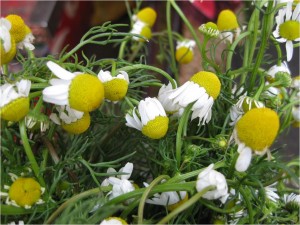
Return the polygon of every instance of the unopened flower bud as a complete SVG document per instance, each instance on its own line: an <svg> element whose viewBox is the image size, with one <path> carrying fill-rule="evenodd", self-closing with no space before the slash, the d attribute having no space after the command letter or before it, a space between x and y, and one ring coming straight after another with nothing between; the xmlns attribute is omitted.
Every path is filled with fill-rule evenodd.
<svg viewBox="0 0 300 225"><path fill-rule="evenodd" d="M289 87L292 83L292 79L290 74L286 72L277 72L275 75L275 81L277 81L281 82L281 86L284 87Z"/></svg>

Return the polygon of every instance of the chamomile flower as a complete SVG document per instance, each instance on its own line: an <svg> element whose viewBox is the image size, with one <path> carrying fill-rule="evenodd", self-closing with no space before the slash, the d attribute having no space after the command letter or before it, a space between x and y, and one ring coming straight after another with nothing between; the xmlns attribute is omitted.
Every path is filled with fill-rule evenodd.
<svg viewBox="0 0 300 225"><path fill-rule="evenodd" d="M7 196L6 200L6 204L11 205L13 205L17 207L23 207L27 209L31 208L34 204L41 204L45 202L40 198L42 194L43 194L45 189L41 187L39 183L34 179L33 178L17 177L17 176L13 174L12 178L13 182L11 186L9 186L5 185L4 188L8 190L8 193L2 192L1 193L2 196Z"/></svg>
<svg viewBox="0 0 300 225"><path fill-rule="evenodd" d="M179 206L188 200L188 195L186 191L180 191L178 192L174 191L170 191L168 192L158 193L154 194L154 195L151 199L147 199L146 202L147 203L157 205L166 206L170 212L171 211L172 211ZM144 186L147 187L150 185L144 182Z"/></svg>
<svg viewBox="0 0 300 225"><path fill-rule="evenodd" d="M95 76L88 74L78 72L72 73L64 69L57 64L50 61L46 63L48 67L59 79L51 79L49 83L53 86L48 87L43 90L43 101L51 103L58 105L67 105L71 108L80 111L85 112L89 112L94 110L99 107L102 102L104 98L104 88L102 82Z"/></svg>
<svg viewBox="0 0 300 225"><path fill-rule="evenodd" d="M192 110L193 111L191 119L199 118L199 125L202 121L202 124L208 123L211 119L211 113L212 115L211 109L213 105L215 99L219 96L221 88L221 84L219 78L213 73L205 71L201 71L192 76L190 80L185 83L181 86L173 90L173 92L169 97L175 104L179 104L182 107L186 107L188 104L193 103Z"/></svg>
<svg viewBox="0 0 300 225"><path fill-rule="evenodd" d="M216 24L212 22L207 22L209 23L203 24L198 28L200 32L201 32L205 35L210 38L214 38L219 36L220 32L217 25Z"/></svg>
<svg viewBox="0 0 300 225"><path fill-rule="evenodd" d="M252 156L252 151L258 155L262 155L266 153L274 141L277 135L280 125L279 118L276 112L268 108L253 108L244 114L237 122L234 129L232 137L234 138L236 144L238 144L238 150L239 156L235 166L236 170L241 172L246 171L250 164Z"/></svg>
<svg viewBox="0 0 300 225"><path fill-rule="evenodd" d="M170 98L169 100L169 95L171 94L174 89L172 87L172 83L171 85L170 81L168 85L163 85L159 90L157 98L159 100L166 112L166 113L174 115L174 114L178 114L180 117L180 115L182 112L183 111L179 109L183 108L178 104L174 103Z"/></svg>
<svg viewBox="0 0 300 225"><path fill-rule="evenodd" d="M196 43L194 40L190 40L186 39L182 41L177 41L176 51L175 53L175 57L177 61L178 62L182 64L186 64L192 61L194 56L193 49L195 47Z"/></svg>
<svg viewBox="0 0 300 225"><path fill-rule="evenodd" d="M24 221L20 221L19 220L18 225L24 225ZM16 225L16 223L15 222L12 222L8 223L8 225Z"/></svg>
<svg viewBox="0 0 300 225"><path fill-rule="evenodd" d="M300 4L297 4L296 8L292 11L292 2L288 2L286 6L278 11L278 14L275 19L277 25L275 31L273 32L273 36L275 37L278 42L282 43L286 42L286 44L287 61L291 61L293 54L293 41L299 42L300 40Z"/></svg>
<svg viewBox="0 0 300 225"><path fill-rule="evenodd" d="M294 120L293 125L295 127L300 127L300 106L294 106L292 110L292 115Z"/></svg>
<svg viewBox="0 0 300 225"><path fill-rule="evenodd" d="M73 109L68 106L57 106L56 109L58 113L53 113L50 115L50 119L55 123L61 126L63 129L72 134L80 134L84 132L89 128L91 119L90 120L90 116L88 112L84 112L78 111Z"/></svg>
<svg viewBox="0 0 300 225"><path fill-rule="evenodd" d="M229 195L228 192L228 188L227 184L226 179L223 174L213 169L214 164L211 164L201 172L198 176L196 184L196 188L198 192L202 191L204 189L209 186L213 185L216 186L216 189L206 192L202 197L209 200L218 199L223 203L225 202Z"/></svg>
<svg viewBox="0 0 300 225"><path fill-rule="evenodd" d="M147 26L151 28L154 24L156 20L157 16L157 14L155 10L150 7L148 7L141 9L137 14L133 15L133 17L132 18L134 22L136 22L140 21L147 25Z"/></svg>
<svg viewBox="0 0 300 225"><path fill-rule="evenodd" d="M267 72L268 76L267 74L266 78L269 83L277 82L281 82L280 86L287 87L289 87L290 86L292 82L291 73L286 62L283 62L280 66L276 65L272 66Z"/></svg>
<svg viewBox="0 0 300 225"><path fill-rule="evenodd" d="M45 132L48 128L49 130L49 120L48 116L45 115L41 113L37 113L33 111L30 111L25 118L25 122L26 126L28 129L33 131L34 130L40 129L40 132Z"/></svg>
<svg viewBox="0 0 300 225"><path fill-rule="evenodd" d="M31 51L35 49L35 46L31 43L33 43L35 38L32 33L31 29L26 25L25 27L26 33L26 34L23 40L17 44L17 47L20 49L27 48L25 49L31 50Z"/></svg>
<svg viewBox="0 0 300 225"><path fill-rule="evenodd" d="M12 36L16 42L17 43L23 41L26 35L26 25L22 18L20 16L13 14L11 14L6 17L6 19L11 23L11 27L10 32Z"/></svg>
<svg viewBox="0 0 300 225"><path fill-rule="evenodd" d="M120 71L120 75L119 73L118 75L113 77L109 71L106 71L100 70L98 77L103 84L104 86L104 98L110 101L116 102L123 99L126 96L128 88L129 83L129 79L128 74L124 71Z"/></svg>
<svg viewBox="0 0 300 225"><path fill-rule="evenodd" d="M159 139L165 136L168 130L168 126L169 120L163 107L157 98L152 98L148 97L144 100L141 100L138 106L138 110L136 110L136 106L132 111L132 115L126 113L126 121L127 121L126 125L139 130L146 136L153 139Z"/></svg>
<svg viewBox="0 0 300 225"><path fill-rule="evenodd" d="M284 193L283 200L286 206L286 208L292 211L292 210L296 210L299 211L300 205L300 195L294 194L296 193L290 193L292 194L287 195L289 194L285 194Z"/></svg>
<svg viewBox="0 0 300 225"><path fill-rule="evenodd" d="M220 35L221 38L226 40L232 43L236 35L237 37L241 31L241 30L238 23L237 18L234 12L228 9L221 11L218 16L217 23L218 30L221 32Z"/></svg>
<svg viewBox="0 0 300 225"><path fill-rule="evenodd" d="M128 223L124 220L119 217L110 217L105 219L99 224L102 225L127 225Z"/></svg>
<svg viewBox="0 0 300 225"><path fill-rule="evenodd" d="M129 179L133 170L133 165L132 163L128 163L122 168L121 168L119 172L124 174L116 177L113 175L106 179L102 182L101 186L105 186L112 185L112 191L111 191L108 193L109 199L112 199L121 195L135 190L135 188L133 184L129 181ZM107 172L108 173L116 173L116 172L113 168L109 168Z"/></svg>
<svg viewBox="0 0 300 225"><path fill-rule="evenodd" d="M300 76L297 76L293 78L292 82L291 87L299 91L300 91Z"/></svg>
<svg viewBox="0 0 300 225"><path fill-rule="evenodd" d="M277 202L279 198L280 198L276 192L277 192L277 188L276 188L272 186L268 186L264 188L265 190L266 195L267 199L268 199L274 202L275 203Z"/></svg>
<svg viewBox="0 0 300 225"><path fill-rule="evenodd" d="M134 23L131 31L129 33L136 34L140 35L146 38L146 40L142 38L134 36L133 35L133 39L140 42L144 42L152 38L152 33L151 29L148 25L141 21L138 21Z"/></svg>
<svg viewBox="0 0 300 225"><path fill-rule="evenodd" d="M13 84L6 83L0 86L0 117L5 120L11 121L15 121L15 122L19 121L27 115L29 111L29 103L30 101L28 96L30 91L31 83L29 80L22 80Z"/></svg>
<svg viewBox="0 0 300 225"><path fill-rule="evenodd" d="M11 35L9 31L11 28L11 24L7 19L3 18L1 18L0 21L0 47L1 45L0 53L1 51L0 60L0 66L1 66L8 63L13 59L16 54L16 44L14 39Z"/></svg>

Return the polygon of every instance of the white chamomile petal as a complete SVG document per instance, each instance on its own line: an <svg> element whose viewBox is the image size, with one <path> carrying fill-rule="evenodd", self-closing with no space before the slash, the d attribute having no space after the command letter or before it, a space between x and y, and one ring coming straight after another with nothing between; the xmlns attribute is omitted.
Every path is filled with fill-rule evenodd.
<svg viewBox="0 0 300 225"><path fill-rule="evenodd" d="M76 75L73 74L75 73L72 73L66 70L57 64L51 61L48 61L47 64L48 67L52 72L54 74L58 77L63 80L72 80Z"/></svg>

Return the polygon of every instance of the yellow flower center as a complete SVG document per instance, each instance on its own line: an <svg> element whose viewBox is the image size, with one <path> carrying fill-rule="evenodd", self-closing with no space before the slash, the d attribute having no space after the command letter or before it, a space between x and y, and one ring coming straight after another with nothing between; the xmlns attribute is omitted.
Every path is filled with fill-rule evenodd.
<svg viewBox="0 0 300 225"><path fill-rule="evenodd" d="M141 35L149 40L149 38L150 40L152 36L152 32L151 30L148 26L144 26L141 31L140 35ZM145 40L141 38L140 37L139 41L143 42L147 41Z"/></svg>
<svg viewBox="0 0 300 225"><path fill-rule="evenodd" d="M271 146L277 135L280 125L279 118L276 112L270 109L266 108L256 108L250 110L237 122L236 127L237 135L240 141L244 143L253 150L258 151L262 151L267 148Z"/></svg>
<svg viewBox="0 0 300 225"><path fill-rule="evenodd" d="M221 31L225 31L237 29L239 26L238 24L236 15L230 10L222 10L218 16L217 23L218 29Z"/></svg>
<svg viewBox="0 0 300 225"><path fill-rule="evenodd" d="M138 19L145 23L149 26L152 27L154 24L156 20L157 15L155 11L151 8L149 7L147 7L143 9L138 12L136 16L137 16Z"/></svg>
<svg viewBox="0 0 300 225"><path fill-rule="evenodd" d="M15 57L16 53L16 44L14 39L11 35L11 47L9 51L7 53L5 50L3 46L3 44L1 40L0 41L1 48L0 51L1 51L0 66L5 65L3 64L7 64Z"/></svg>
<svg viewBox="0 0 300 225"><path fill-rule="evenodd" d="M175 57L177 61L178 62L182 64L186 64L192 61L193 59L193 55L194 55L192 50L190 48L186 47L183 46L183 47L178 48L176 51Z"/></svg>
<svg viewBox="0 0 300 225"><path fill-rule="evenodd" d="M296 21L295 21L289 20L291 21L287 21L281 24L280 24L279 28L279 32L280 36L286 39L291 41L296 39L300 37L300 22Z"/></svg>
<svg viewBox="0 0 300 225"><path fill-rule="evenodd" d="M128 88L128 83L126 80L122 79L113 79L109 81L104 83L103 82L104 88L104 90L105 98L112 101L118 101L124 98L127 92Z"/></svg>
<svg viewBox="0 0 300 225"><path fill-rule="evenodd" d="M29 34L32 33L31 29L26 25L25 24L25 30L27 36Z"/></svg>
<svg viewBox="0 0 300 225"><path fill-rule="evenodd" d="M169 120L168 117L162 116L157 116L156 118L150 121L145 125L144 125L142 129L142 133L146 136L153 139L159 139L165 136L166 134L167 133Z"/></svg>
<svg viewBox="0 0 300 225"><path fill-rule="evenodd" d="M10 21L11 25L12 25L11 28L10 32L12 36L15 40L16 43L18 43L22 41L25 38L26 34L26 26L23 20L20 16L12 14L6 17L6 19Z"/></svg>
<svg viewBox="0 0 300 225"><path fill-rule="evenodd" d="M174 210L178 207L185 203L188 199L188 194L186 194L185 198L174 204L170 205L167 207L169 211L173 211Z"/></svg>
<svg viewBox="0 0 300 225"><path fill-rule="evenodd" d="M5 120L9 121L13 121L15 122L19 121L27 115L29 111L29 98L27 97L21 97L14 100L0 109L0 117Z"/></svg>
<svg viewBox="0 0 300 225"><path fill-rule="evenodd" d="M205 89L208 94L215 99L219 96L221 88L221 84L219 79L214 73L205 71L200 71L191 77L190 81L192 81Z"/></svg>
<svg viewBox="0 0 300 225"><path fill-rule="evenodd" d="M24 207L25 206L31 206L39 200L42 193L40 184L32 178L18 178L11 186L9 190L9 197L10 199L15 201L17 205Z"/></svg>
<svg viewBox="0 0 300 225"><path fill-rule="evenodd" d="M103 85L100 80L96 77L88 74L80 74L75 77L72 81L70 85L69 92L69 101L71 108L81 111L85 112L89 112L94 110L99 107L102 102L104 98L104 89Z"/></svg>
<svg viewBox="0 0 300 225"><path fill-rule="evenodd" d="M89 128L91 119L90 118L90 114L87 112L85 112L82 118L76 121L69 124L67 124L63 122L62 124L62 128L68 132L72 134L80 134L84 132Z"/></svg>
<svg viewBox="0 0 300 225"><path fill-rule="evenodd" d="M122 224L123 225L128 225L128 223L126 221L119 217L109 217L104 220L108 221L112 221L111 220L115 222L116 222L117 225L117 222L113 220L116 220Z"/></svg>

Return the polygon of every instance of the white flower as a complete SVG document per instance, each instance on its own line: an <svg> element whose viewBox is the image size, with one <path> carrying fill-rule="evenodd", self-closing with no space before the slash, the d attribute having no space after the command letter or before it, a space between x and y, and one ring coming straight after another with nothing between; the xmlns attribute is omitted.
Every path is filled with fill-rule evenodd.
<svg viewBox="0 0 300 225"><path fill-rule="evenodd" d="M294 76L291 86L293 88L298 89L299 92L300 90L300 76L296 76L295 78Z"/></svg>
<svg viewBox="0 0 300 225"><path fill-rule="evenodd" d="M78 111L73 109L68 106L60 106L56 107L56 109L58 112L58 114L54 113L51 113L50 118L55 124L61 125L62 123L63 122L67 124L71 124L71 123L75 122L83 117L84 113L85 112Z"/></svg>
<svg viewBox="0 0 300 225"><path fill-rule="evenodd" d="M194 103L191 110L193 111L191 119L192 120L198 117L199 119L199 125L202 121L202 124L208 123L211 120L212 112L211 110L215 99L217 98L220 92L221 87L221 83L216 75L210 72L205 71L201 71L193 75L191 79L183 84L183 85L173 90L171 94L169 95L169 99L173 101L173 104L177 104L184 108L190 104L190 103Z"/></svg>
<svg viewBox="0 0 300 225"><path fill-rule="evenodd" d="M188 48L190 50L191 50L196 46L196 42L194 40L190 40L186 39L182 41L177 41L176 49L179 49L183 47Z"/></svg>
<svg viewBox="0 0 300 225"><path fill-rule="evenodd" d="M226 179L223 174L220 173L213 169L214 164L211 164L199 174L197 180L196 184L196 188L198 192L202 191L205 188L212 185L216 186L216 188L217 189L206 192L203 196L203 198L210 200L216 199L220 199L221 202L224 203L229 195L228 192L228 188L227 184Z"/></svg>
<svg viewBox="0 0 300 225"><path fill-rule="evenodd" d="M9 31L11 28L11 24L8 20L4 18L0 18L0 41L2 42L3 46L5 52L9 52L11 48L11 36Z"/></svg>
<svg viewBox="0 0 300 225"><path fill-rule="evenodd" d="M126 125L141 131L145 135L153 139L159 139L165 136L167 132L168 128L168 124L169 120L163 107L161 103L155 98L148 97L144 100L141 100L138 106L138 113L140 117L137 115L136 107L133 109L132 116L130 114L126 114L126 121L127 121Z"/></svg>
<svg viewBox="0 0 300 225"><path fill-rule="evenodd" d="M106 71L100 70L98 77L102 83L103 83L104 87L105 98L109 101L117 102L125 97L127 92L129 83L129 79L128 75L125 71L121 71L119 72L121 73L116 76L112 76L110 72Z"/></svg>
<svg viewBox="0 0 300 225"><path fill-rule="evenodd" d="M19 220L18 225L24 225L24 221L20 221ZM16 223L15 222L12 222L8 223L8 225L16 225Z"/></svg>
<svg viewBox="0 0 300 225"><path fill-rule="evenodd" d="M113 186L112 191L111 191L108 193L109 197L109 199L112 199L119 196L120 195L133 191L135 189L132 183L128 180L130 177L132 173L133 169L133 165L132 163L128 163L118 171L120 172L118 173L125 173L121 175L116 176L118 177L111 176L103 181L101 185L102 186L106 186L111 185ZM112 174L116 173L116 170L112 168L107 169L107 173L112 173Z"/></svg>
<svg viewBox="0 0 300 225"><path fill-rule="evenodd" d="M28 97L30 90L31 85L31 81L27 80L19 80L21 81L14 83L16 84L11 84L5 83L5 84L0 86L0 108L1 108L10 103L16 99L24 97Z"/></svg>
<svg viewBox="0 0 300 225"><path fill-rule="evenodd" d="M35 46L31 43L33 43L35 38L32 33L30 29L26 26L27 28L27 33L25 37L22 41L17 44L17 47L20 49L27 48L25 49L31 50L31 51L35 49Z"/></svg>
<svg viewBox="0 0 300 225"><path fill-rule="evenodd" d="M135 34L141 35L142 36L146 38L146 39L150 39L152 36L151 28L145 23L141 21L138 20L138 21L134 23L131 31L130 32L130 33ZM136 36L133 36L132 38L137 41L143 41L145 40L141 38Z"/></svg>
<svg viewBox="0 0 300 225"><path fill-rule="evenodd" d="M100 225L125 225L128 223L122 219L118 217L110 217L106 219L101 222Z"/></svg>
<svg viewBox="0 0 300 225"><path fill-rule="evenodd" d="M159 193L154 194L154 195L151 199L147 199L146 202L150 204L166 206L170 206L175 204L181 201L186 198L187 194L187 192L185 191L179 191L179 195L177 191L168 191L170 192L165 192L158 194ZM146 187L150 186L148 184L144 182L145 187Z"/></svg>
<svg viewBox="0 0 300 225"><path fill-rule="evenodd" d="M292 194L287 195L289 194L284 194L283 199L284 203L287 204L291 203L295 203L299 206L297 207L300 207L300 195L294 194L296 193L290 193Z"/></svg>
<svg viewBox="0 0 300 225"><path fill-rule="evenodd" d="M43 101L51 103L58 105L68 105L72 108L81 111L85 112L89 112L95 110L101 103L103 99L104 95L104 90L103 85L99 79L95 76L90 75L79 72L72 73L64 69L57 64L50 61L46 63L48 67L59 79L51 79L49 83L53 86L48 87L43 90Z"/></svg>
<svg viewBox="0 0 300 225"><path fill-rule="evenodd" d="M263 189L265 189L266 197L270 200L276 203L279 198L280 198L276 192L277 192L277 188L270 186L268 186Z"/></svg>
<svg viewBox="0 0 300 225"><path fill-rule="evenodd" d="M300 4L297 4L296 8L292 12L292 2L288 2L286 6L278 11L278 14L275 19L277 25L275 30L273 34L277 41L282 43L286 42L287 61L291 61L293 54L293 41L300 41Z"/></svg>
<svg viewBox="0 0 300 225"><path fill-rule="evenodd" d="M300 106L294 106L292 110L293 119L297 122L299 123L300 121Z"/></svg>
<svg viewBox="0 0 300 225"><path fill-rule="evenodd" d="M286 62L283 62L280 66L276 65L272 66L267 72L267 73L271 78L275 78L276 73L281 72L285 72L289 74L291 74L291 73Z"/></svg>

